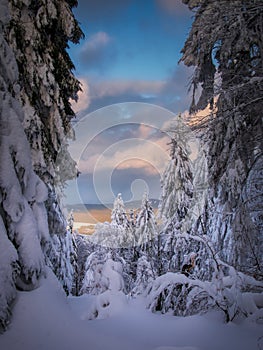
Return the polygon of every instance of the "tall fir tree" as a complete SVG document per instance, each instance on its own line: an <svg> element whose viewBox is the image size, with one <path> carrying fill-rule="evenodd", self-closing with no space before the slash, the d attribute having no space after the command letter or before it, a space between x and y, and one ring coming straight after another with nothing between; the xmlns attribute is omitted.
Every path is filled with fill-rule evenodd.
<svg viewBox="0 0 263 350"><path fill-rule="evenodd" d="M70 121L74 114L70 106L70 98L75 99L80 85L72 73L73 65L67 53L68 41L78 42L82 33L72 13L72 7L77 2L59 1L14 1L2 0L0 6L0 27L1 63L0 82L1 88L0 111L0 139L1 153L0 186L1 266L7 266L0 272L0 292L1 296L0 311L0 327L4 329L10 316L10 307L16 295L16 289L29 290L36 287L44 271L45 264L52 268L68 293L72 290L74 271L72 265L73 250L71 237L66 228L66 221L61 205L61 190L66 179L74 177L76 173L76 167L67 150L68 137L73 135ZM2 253L4 248L9 254Z"/></svg>
<svg viewBox="0 0 263 350"><path fill-rule="evenodd" d="M160 254L162 257L160 264L160 271L165 272L169 270L178 270L183 260L183 256L186 252L183 248L183 238L177 239L176 235L184 231L188 232L190 228L185 224L189 221L186 220L190 209L193 204L193 170L192 163L189 157L190 151L188 143L189 141L189 129L183 124L180 115L170 128L171 139L170 146L170 160L162 176L161 182L162 192L158 213L159 218L161 219L163 228L160 237Z"/></svg>
<svg viewBox="0 0 263 350"><path fill-rule="evenodd" d="M127 224L128 220L126 212L124 203L122 197L121 193L119 193L116 198L115 198L111 215L111 220L112 224L121 225L119 226L124 226Z"/></svg>
<svg viewBox="0 0 263 350"><path fill-rule="evenodd" d="M263 52L262 31L263 5L262 1L248 0L223 1L218 2L211 0L206 1L182 0L191 9L195 9L195 17L191 31L182 51L183 55L182 60L187 66L196 66L192 82L193 90L193 99L191 110L194 111L208 107L206 117L195 120L195 127L201 131L203 142L207 151L208 180L209 186L208 199L203 216L203 231L210 236L219 251L222 258L243 271L262 276L262 237L263 233L262 216L262 189L263 149L262 102L263 90L262 86L263 72ZM198 89L201 94L197 101L195 96Z"/></svg>
<svg viewBox="0 0 263 350"><path fill-rule="evenodd" d="M136 224L135 237L137 244L142 252L146 253L149 256L154 256L155 242L158 234L158 230L155 215L153 209L149 200L147 192L145 192L143 196L142 201L141 207L136 220Z"/></svg>

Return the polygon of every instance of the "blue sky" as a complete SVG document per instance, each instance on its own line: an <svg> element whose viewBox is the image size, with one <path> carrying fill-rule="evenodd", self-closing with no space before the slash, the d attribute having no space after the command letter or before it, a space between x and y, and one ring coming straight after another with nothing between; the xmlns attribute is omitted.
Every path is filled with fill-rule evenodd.
<svg viewBox="0 0 263 350"><path fill-rule="evenodd" d="M72 55L79 75L94 75L103 78L113 79L166 80L174 70L180 57L180 52L191 24L191 15L186 6L181 4L180 0L143 0L120 1L116 0L106 1L86 1L82 0L74 12L81 24L86 37L79 47L72 48ZM92 56L91 47L86 45L99 33L105 33L104 40L98 41ZM174 3L174 12L169 8L168 3Z"/></svg>
<svg viewBox="0 0 263 350"><path fill-rule="evenodd" d="M77 113L79 123L76 129L77 141L71 147L73 156L78 162L82 172L77 184L78 190L82 195L81 201L88 203L111 202L118 192L122 192L125 200L132 199L134 189L139 184L148 188L152 197L160 197L159 181L164 165L162 159L167 161L166 155L156 158L156 145L162 145L162 151L168 153L167 137L162 130L163 126L178 113L186 111L190 103L190 95L187 93L191 70L177 63L181 56L180 52L191 26L192 14L184 4L179 0L79 0L79 5L74 11L75 16L80 23L86 38L78 45L70 45L69 53L76 68L75 73L82 84L83 92L79 94L78 104L73 103L73 107ZM106 188L105 179L110 176L110 191L101 191L109 194L102 199L95 188ZM67 193L68 202L77 202L72 190L75 185L70 184ZM143 156L138 147L142 139L147 142L140 150L146 149L148 156ZM101 184L94 182L94 166L98 175L96 179L101 178ZM101 155L106 155L110 148L111 156L101 162ZM153 114L153 123L148 111ZM140 191L136 188L136 193L140 196ZM152 110L151 105L157 106ZM127 139L127 144L122 143ZM110 164L110 159L115 161ZM86 153L81 150L87 149Z"/></svg>

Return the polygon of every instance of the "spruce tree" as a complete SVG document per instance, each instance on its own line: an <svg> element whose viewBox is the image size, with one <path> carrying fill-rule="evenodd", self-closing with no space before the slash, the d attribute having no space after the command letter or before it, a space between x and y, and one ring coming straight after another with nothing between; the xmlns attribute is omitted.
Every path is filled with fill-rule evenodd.
<svg viewBox="0 0 263 350"><path fill-rule="evenodd" d="M210 0L206 1L183 0L191 9L195 9L195 17L190 34L184 45L182 61L188 66L196 66L192 82L193 90L193 102L190 110L194 111L209 107L206 117L195 119L195 126L200 132L207 151L208 179L209 187L208 200L203 216L203 231L210 235L222 258L243 271L256 274L259 278L262 274L262 242L263 228L261 219L262 215L262 178L261 174L263 161L262 149L263 131L261 114L263 93L262 83L263 75L263 64L262 21L263 5L262 1L246 0L222 1L218 2ZM201 97L196 101L195 92L201 89Z"/></svg>
<svg viewBox="0 0 263 350"><path fill-rule="evenodd" d="M1 4L0 19L0 44L1 48L0 63L1 67L0 78L0 145L1 149L0 188L0 216L1 242L0 246L1 266L5 266L0 272L0 328L4 328L9 321L11 307L16 296L16 289L29 290L38 286L46 264L52 268L68 293L72 290L74 274L73 266L74 254L72 238L66 227L66 220L63 213L61 199L61 191L66 180L75 176L76 172L75 162L71 159L67 150L68 137L73 136L70 120L75 116L70 106L70 98L75 99L80 86L73 74L73 65L67 53L68 41L78 42L82 33L72 13L72 7L76 2L45 0L28 2L3 0Z"/></svg>
<svg viewBox="0 0 263 350"><path fill-rule="evenodd" d="M73 131L70 120L75 116L70 104L70 99L76 99L80 84L73 74L74 66L67 51L69 41L77 44L83 35L72 12L72 7L78 3L64 0L59 2L52 0L45 1L41 0L28 5L22 1L9 1L10 21L6 31L6 39L13 50L18 68L18 79L21 89L17 97L22 105L25 113L23 120L23 127L30 145L33 168L36 173L45 184L48 191L45 201L46 213L50 238L41 242L45 257L63 284L69 293L69 284L71 269L68 265L68 255L73 256L73 250L69 255L65 249L71 248L74 243L66 243L72 238L67 231L67 224L63 209L62 193L66 180L71 179L77 175L76 166L68 151L68 140L73 137Z"/></svg>
<svg viewBox="0 0 263 350"><path fill-rule="evenodd" d="M126 212L124 203L122 198L121 193L119 193L116 198L115 198L111 215L111 223L116 225L123 226L123 227L127 225L128 220Z"/></svg>
<svg viewBox="0 0 263 350"><path fill-rule="evenodd" d="M145 192L143 196L142 201L141 207L136 220L135 239L138 246L139 251L144 252L150 259L154 256L156 256L156 241L158 233L158 230L155 215L153 209L149 200L147 192Z"/></svg>
<svg viewBox="0 0 263 350"><path fill-rule="evenodd" d="M188 216L191 215L191 208L193 205L193 192L194 194L193 183L192 164L189 157L190 151L188 143L189 141L189 129L183 124L180 115L170 128L171 139L170 146L170 160L162 176L161 182L162 192L159 208L158 215L162 222L162 230L160 238L160 255L162 258L160 262L160 271L165 272L169 270L179 270L182 263L184 254L186 254L188 249L184 244L184 238L177 238L177 234L182 232L189 233Z"/></svg>

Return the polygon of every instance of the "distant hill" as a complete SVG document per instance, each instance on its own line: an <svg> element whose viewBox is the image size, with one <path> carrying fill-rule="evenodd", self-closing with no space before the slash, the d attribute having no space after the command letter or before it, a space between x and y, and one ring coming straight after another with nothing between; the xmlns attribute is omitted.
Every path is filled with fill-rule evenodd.
<svg viewBox="0 0 263 350"><path fill-rule="evenodd" d="M111 209L113 208L113 204L112 203L102 204L89 204L85 203L87 204L71 204L66 206L69 211L72 210L76 212L80 212L83 211L83 206L85 206L87 210L100 210ZM128 209L135 209L140 208L141 204L141 201L137 200L139 201L135 201L125 202L125 207ZM160 201L157 199L150 199L151 204L154 209L157 209Z"/></svg>

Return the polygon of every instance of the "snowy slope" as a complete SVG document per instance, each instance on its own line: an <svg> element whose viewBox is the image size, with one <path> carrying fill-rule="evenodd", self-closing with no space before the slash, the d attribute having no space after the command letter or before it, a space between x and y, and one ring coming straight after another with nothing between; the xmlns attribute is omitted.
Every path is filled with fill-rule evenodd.
<svg viewBox="0 0 263 350"><path fill-rule="evenodd" d="M66 297L60 285L52 272L48 270L46 279L42 279L40 287L32 292L19 292L17 304L14 309L13 321L8 330L0 338L0 350L60 350L84 349L95 350L210 350L258 350L262 348L258 347L260 340L263 347L262 327L253 323L244 323L239 325L231 323L226 324L222 322L221 315L213 313L206 316L195 316L183 318L166 315L152 314L143 307L143 299L133 299L121 304L109 318L90 321L86 318L87 312L94 300L94 296L84 295L80 297Z"/></svg>

